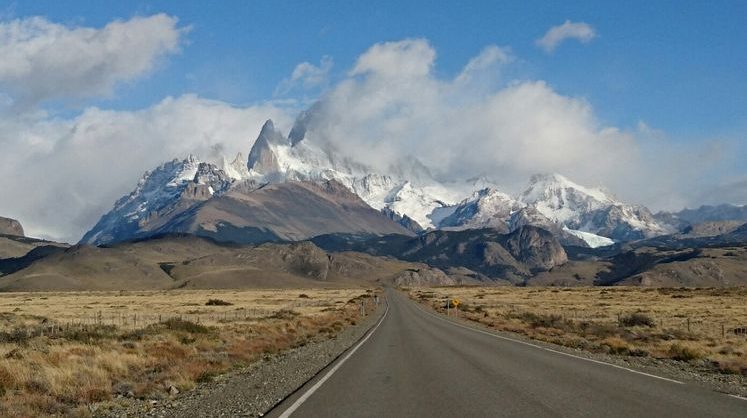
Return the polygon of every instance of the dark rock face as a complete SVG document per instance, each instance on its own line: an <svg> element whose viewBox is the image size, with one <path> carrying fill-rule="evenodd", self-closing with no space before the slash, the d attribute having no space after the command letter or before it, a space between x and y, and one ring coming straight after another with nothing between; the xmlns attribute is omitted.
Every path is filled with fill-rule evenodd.
<svg viewBox="0 0 747 418"><path fill-rule="evenodd" d="M519 261L523 263L533 271L544 271L549 270L556 266L563 265L569 260L563 248L556 238L550 232L540 228L529 226L525 226L508 235L505 246L514 257Z"/></svg>
<svg viewBox="0 0 747 418"><path fill-rule="evenodd" d="M199 182L200 171L193 182L187 182L180 197L147 217L143 217L137 224L130 223L130 229L121 229L116 236L100 243L112 243L166 234L183 233L208 237L217 241L253 244L271 241L301 241L321 234L338 233L365 233L376 235L398 233L407 235L412 233L380 212L370 207L342 185L333 181L319 183L313 182L290 182L257 186L255 182L248 181L232 184L230 188L220 193L216 190L221 184L220 175L211 183L207 181ZM207 172L221 174L219 170L206 166Z"/></svg>
<svg viewBox="0 0 747 418"><path fill-rule="evenodd" d="M357 239L353 236L339 237L328 236L315 238L314 242L329 251L355 251L378 255L389 256L408 261L425 263L433 267L445 270L462 267L476 273L476 280L505 280L512 283L522 283L535 272L546 271L567 262L567 256L562 246L552 233L537 227L523 226L511 234L505 235L494 229L488 229L453 231L433 231L415 238L395 235L380 237ZM406 280L417 280L414 276Z"/></svg>
<svg viewBox="0 0 747 418"><path fill-rule="evenodd" d="M19 221L9 218L0 217L0 234L7 235L20 236L24 236L24 231Z"/></svg>
<svg viewBox="0 0 747 418"><path fill-rule="evenodd" d="M672 214L677 218L692 224L701 223L711 221L738 221L747 222L747 206L741 206L726 204L714 206L703 205L697 209L685 209L679 212Z"/></svg>
<svg viewBox="0 0 747 418"><path fill-rule="evenodd" d="M251 149L248 158L247 166L249 170L253 170L259 173L266 174L276 172L280 169L277 158L272 149L272 145L288 143L288 140L279 131L275 130L272 120L268 120L263 127L257 139Z"/></svg>
<svg viewBox="0 0 747 418"><path fill-rule="evenodd" d="M388 208L382 209L382 213L390 219L398 223L407 229L415 233L420 233L424 230L415 220L406 215L401 215L395 212Z"/></svg>
<svg viewBox="0 0 747 418"><path fill-rule="evenodd" d="M207 186L211 189L211 194L219 194L227 190L231 185L233 181L223 170L212 164L201 162L198 166L193 182L194 183Z"/></svg>

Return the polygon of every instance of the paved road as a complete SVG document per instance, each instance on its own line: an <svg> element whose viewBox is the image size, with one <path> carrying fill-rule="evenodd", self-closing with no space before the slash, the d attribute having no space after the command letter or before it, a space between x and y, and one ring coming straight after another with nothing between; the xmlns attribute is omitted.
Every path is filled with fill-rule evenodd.
<svg viewBox="0 0 747 418"><path fill-rule="evenodd" d="M541 417L747 417L747 401L721 394L690 384L681 384L604 364L593 362L505 339L457 324L425 311L396 291L388 290L389 310L379 326L347 359L332 365L295 394L270 412L269 416L320 417L496 417L508 416Z"/></svg>

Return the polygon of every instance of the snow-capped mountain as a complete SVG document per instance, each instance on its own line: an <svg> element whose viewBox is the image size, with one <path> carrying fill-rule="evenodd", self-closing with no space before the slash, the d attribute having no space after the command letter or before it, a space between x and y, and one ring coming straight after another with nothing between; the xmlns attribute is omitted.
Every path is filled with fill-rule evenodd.
<svg viewBox="0 0 747 418"><path fill-rule="evenodd" d="M386 209L396 215L409 217L408 223L415 221L421 228L432 228L437 227L429 217L436 209L455 204L458 200L458 194L441 185L431 177L426 168L415 159L405 159L386 173L380 173L368 166L350 159L341 157L327 144L322 143L318 144L307 138L304 125L309 117L306 113L292 128L290 138L284 136L276 130L272 121L266 121L257 140L251 149L247 163L248 177L260 182L275 183L290 180L315 181L335 180L347 187L372 207L378 210Z"/></svg>
<svg viewBox="0 0 747 418"><path fill-rule="evenodd" d="M302 113L287 136L277 130L271 120L266 121L245 159L240 152L230 163L225 157L217 164L201 162L193 155L182 161L171 161L144 175L133 192L117 201L115 205L82 240L87 243L103 243L118 240L128 235L144 222L160 216L165 212L182 210L189 205L181 200L206 200L224 193L248 181L255 185L284 183L290 181L326 182L332 180L342 185L370 206L411 231L438 229L460 230L492 227L506 234L526 225L538 226L552 232L566 245L587 245L593 247L669 233L672 228L656 218L644 207L625 204L604 190L582 186L559 174L533 175L524 192L514 196L499 191L496 185L484 178L442 183L433 178L429 169L414 157L404 156L384 172L336 152L335 147L313 133L314 107Z"/></svg>
<svg viewBox="0 0 747 418"><path fill-rule="evenodd" d="M205 200L215 195L220 195L228 189L233 181L223 170L212 164L199 161L194 155L189 155L185 160L175 159L145 173L138 182L136 188L129 194L121 198L114 204L114 208L100 219L98 223L80 240L84 243L101 244L119 240L123 237L130 237L133 231L138 229L139 224L155 216L181 199L190 200Z"/></svg>
<svg viewBox="0 0 747 418"><path fill-rule="evenodd" d="M616 241L625 241L650 237L670 232L668 227L656 221L651 213L644 207L628 205L619 201L607 192L601 189L584 187L559 174L539 174L533 176L524 192L514 197L490 188L482 189L456 205L450 215L443 218L437 227L447 229L468 229L484 227L491 227L508 231L513 231L524 225L539 226L555 233L566 244L575 244L580 240L592 247L610 245Z"/></svg>
<svg viewBox="0 0 747 418"><path fill-rule="evenodd" d="M519 200L526 206L533 206L541 213L554 222L578 226L581 219L585 214L604 208L617 203L615 199L600 189L587 188L577 184L558 174L538 174L531 177L528 188L519 196Z"/></svg>
<svg viewBox="0 0 747 418"><path fill-rule="evenodd" d="M533 176L528 187L519 198L525 205L534 207L546 217L570 230L590 233L618 241L625 241L646 238L671 232L668 227L655 220L653 215L647 208L623 203L607 192L598 188L589 188L576 184L562 175L554 174ZM583 238L585 234L575 234Z"/></svg>
<svg viewBox="0 0 747 418"><path fill-rule="evenodd" d="M504 233L510 232L512 229L509 224L512 215L523 208L522 203L512 197L493 188L485 188L475 192L468 198L456 205L452 213L441 220L438 225L440 229L470 229L490 227L497 229Z"/></svg>

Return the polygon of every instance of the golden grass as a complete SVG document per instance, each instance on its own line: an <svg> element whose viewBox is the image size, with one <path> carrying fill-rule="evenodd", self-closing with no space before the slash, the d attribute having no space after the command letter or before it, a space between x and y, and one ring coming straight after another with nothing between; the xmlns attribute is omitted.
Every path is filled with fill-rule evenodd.
<svg viewBox="0 0 747 418"><path fill-rule="evenodd" d="M499 330L519 333L536 339L576 348L619 355L648 356L685 361L706 359L719 372L747 375L747 336L733 333L736 328L747 327L747 288L707 289L628 288L624 287L600 288L445 287L441 288L414 288L409 290L409 296L445 313L447 299L460 299L460 316Z"/></svg>
<svg viewBox="0 0 747 418"><path fill-rule="evenodd" d="M337 307L360 294L362 289L336 289L332 290L314 289L265 289L261 290L192 290L97 292L34 292L0 293L0 313L7 312L52 318L59 324L103 324L132 329L156 323L172 317L177 317L207 325L216 325L227 322L248 321L269 316L281 309L291 309L303 315L317 315L328 309ZM206 305L211 300L225 301L231 305ZM5 325L0 317L0 330Z"/></svg>
<svg viewBox="0 0 747 418"><path fill-rule="evenodd" d="M17 294L0 294L0 416L89 415L88 405L123 397L158 399L167 397L172 386L182 392L235 367L249 364L264 355L275 353L316 340L329 338L360 318L359 301L366 301L372 290L356 289L314 290L201 291ZM132 321L117 322L120 316L134 315L136 311L139 318L137 325ZM232 305L205 305L209 299L224 300ZM90 314L91 309L97 314L86 321L76 316Z"/></svg>

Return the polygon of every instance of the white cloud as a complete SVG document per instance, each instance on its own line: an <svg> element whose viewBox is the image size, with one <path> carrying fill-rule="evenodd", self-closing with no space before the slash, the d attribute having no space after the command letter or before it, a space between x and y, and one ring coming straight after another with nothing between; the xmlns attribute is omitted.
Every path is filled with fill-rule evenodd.
<svg viewBox="0 0 747 418"><path fill-rule="evenodd" d="M435 51L425 39L409 39L404 41L382 43L376 44L359 57L354 68L350 71L351 76L372 74L381 77L390 77L399 79L424 76L429 73L433 65L436 55Z"/></svg>
<svg viewBox="0 0 747 418"><path fill-rule="evenodd" d="M303 62L297 65L289 78L284 79L278 86L274 93L276 96L286 94L299 85L306 90L325 86L328 82L329 73L334 65L332 58L328 56L323 56L318 67L308 62Z"/></svg>
<svg viewBox="0 0 747 418"><path fill-rule="evenodd" d="M643 124L630 130L607 126L597 119L590 104L583 99L561 95L543 81L500 82L499 67L512 61L508 49L490 46L466 64L463 71L450 80L434 75L435 50L427 41L421 39L377 44L361 55L346 78L328 90L320 101L320 121L312 126L309 138L326 141L345 155L385 169L404 155L418 156L441 180L454 181L485 174L504 185L508 191L517 191L534 172L560 172L586 185L605 185L625 199L659 208L693 203L699 190L708 187L701 175L720 163L723 152L716 144L707 149L674 145L664 134ZM240 151L247 153L265 120L270 117L286 132L296 103L268 102L253 106L239 107L186 94L137 111L113 111L91 107L72 119L59 118L39 110L0 116L0 178L5 180L0 215L20 218L30 234L75 241L122 195L129 192L143 172L171 159L195 152L206 160ZM296 73L298 82L313 71L301 69Z"/></svg>
<svg viewBox="0 0 747 418"><path fill-rule="evenodd" d="M479 175L486 175L503 184L507 191L517 191L524 186L530 175L537 172L560 172L583 184L606 186L626 200L661 207L672 201L684 202L688 185L700 172L688 170L697 154L692 147L675 148L669 140L647 145L636 128L628 130L605 125L596 117L590 104L583 99L561 95L544 81L517 81L499 84L493 89L482 79L479 85L485 88L479 95L459 81L482 63L505 60L501 54L491 48L472 59L463 72L452 79L440 79L432 70L436 53L425 40L376 44L361 56L349 76L326 94L320 105L321 120L312 127L309 137L327 141L344 154L352 157L366 155L366 162L385 170L399 158L408 155L417 156L443 181L453 181Z"/></svg>
<svg viewBox="0 0 747 418"><path fill-rule="evenodd" d="M479 55L470 59L462 71L456 78L456 82L463 83L471 80L476 74L493 68L511 63L514 59L511 49L506 47L502 48L495 45L491 45L484 48Z"/></svg>
<svg viewBox="0 0 747 418"><path fill-rule="evenodd" d="M70 27L51 22L42 17L36 17L0 22L0 86L11 93L17 100L27 105L48 99L90 97L111 94L117 83L134 80L152 70L160 57L178 52L181 39L187 29L177 27L177 18L161 14L145 17L135 17L125 21L113 21L102 28Z"/></svg>
<svg viewBox="0 0 747 418"><path fill-rule="evenodd" d="M561 25L551 27L542 38L536 40L536 44L548 53L554 51L563 41L570 39L574 39L582 43L587 43L597 36L593 27L586 23L582 22L572 22L567 20Z"/></svg>
<svg viewBox="0 0 747 418"><path fill-rule="evenodd" d="M0 178L4 178L3 197L0 201L0 214L19 218L30 235L75 241L121 196L130 192L143 172L174 158L182 158L193 152L205 160L219 157L215 152L223 152L229 156L239 151L247 154L264 121L272 117L279 126L287 128L290 124L288 112L271 105L237 107L191 95L167 98L154 106L137 111L116 111L88 108L80 115L70 120L51 118L42 112L27 114L20 118L0 118L0 141L4 149L0 156Z"/></svg>

